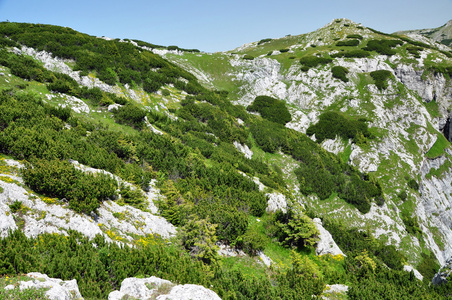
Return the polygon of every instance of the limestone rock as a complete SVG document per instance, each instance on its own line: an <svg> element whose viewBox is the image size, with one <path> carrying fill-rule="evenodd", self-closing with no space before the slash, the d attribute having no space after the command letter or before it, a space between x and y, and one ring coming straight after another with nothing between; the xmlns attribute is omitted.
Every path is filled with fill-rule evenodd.
<svg viewBox="0 0 452 300"><path fill-rule="evenodd" d="M271 258L270 258L261 251L261 252L258 253L259 257L264 264L268 267L270 267L273 262Z"/></svg>
<svg viewBox="0 0 452 300"><path fill-rule="evenodd" d="M404 269L405 271L409 272L413 271L414 274L417 279L421 281L423 280L423 276L419 271L415 269L412 266L406 265L405 264Z"/></svg>
<svg viewBox="0 0 452 300"><path fill-rule="evenodd" d="M157 296L156 300L188 300L186 299L195 300L221 300L221 298L213 291L206 288L202 286L190 284L183 285L178 285L171 289L170 293L166 295Z"/></svg>
<svg viewBox="0 0 452 300"><path fill-rule="evenodd" d="M287 210L287 202L286 198L283 194L276 192L272 192L274 193L267 193L266 195L268 198L267 207L266 211L269 212L275 212L279 210L283 211L285 213Z"/></svg>
<svg viewBox="0 0 452 300"><path fill-rule="evenodd" d="M446 260L445 264L441 267L437 274L436 273L433 279L432 278L432 283L436 285L439 284L445 283L449 281L449 278L452 273L452 257L450 257L450 258Z"/></svg>
<svg viewBox="0 0 452 300"><path fill-rule="evenodd" d="M119 300L126 296L133 297L137 299L147 299L156 294L159 287L163 285L173 285L170 281L162 279L153 276L149 278L128 278L124 279L121 285L120 291L115 291L109 294L108 300Z"/></svg>
<svg viewBox="0 0 452 300"><path fill-rule="evenodd" d="M34 279L30 281L21 281L19 286L20 290L31 288L42 289L50 289L44 293L49 299L54 300L62 300L83 299L79 291L76 279L65 281L60 279L50 278L47 275L35 272L25 274L29 277ZM11 289L15 286L10 285L4 288L7 289Z"/></svg>
<svg viewBox="0 0 452 300"><path fill-rule="evenodd" d="M121 284L120 291L114 291L109 294L108 300L117 300L124 299L124 297L133 297L137 299L149 299L152 297L156 299L163 300L167 299L176 300L196 299L203 300L216 300L220 299L216 293L202 286L190 284L180 285L174 285L172 282L152 276L153 277L140 279L141 278L126 278Z"/></svg>
<svg viewBox="0 0 452 300"><path fill-rule="evenodd" d="M217 242L216 244L219 248L218 253L219 255L227 257L246 256L246 254L245 252L241 250L236 248L232 248L231 246L227 245Z"/></svg>
<svg viewBox="0 0 452 300"><path fill-rule="evenodd" d="M316 255L322 255L329 254L334 256L335 255L340 255L345 256L344 254L337 245L333 239L330 233L323 227L320 219L318 218L314 218L313 221L320 233L320 239L318 243L317 244L316 251Z"/></svg>
<svg viewBox="0 0 452 300"><path fill-rule="evenodd" d="M340 298L337 297L337 293L338 294L346 295L347 292L349 287L345 285L341 284L336 284L332 285L326 285L326 287L323 293L322 298L326 300L331 299L342 299L342 297Z"/></svg>
<svg viewBox="0 0 452 300"><path fill-rule="evenodd" d="M246 144L244 145L243 145L236 141L234 141L234 145L237 149L238 150L244 154L247 159L251 159L253 154L253 153Z"/></svg>
<svg viewBox="0 0 452 300"><path fill-rule="evenodd" d="M33 193L29 193L26 189L14 182L0 181L0 186L4 190L0 195L0 236L4 237L8 234L8 230L16 230L17 226L14 220L14 216L9 207L15 200L30 209L21 216L24 221L23 230L26 236L33 237L43 233L51 233L66 234L68 230L75 230L90 238L94 238L98 234L103 235L109 243L113 239L105 233L114 229L115 241L128 242L132 240L134 236L144 236L148 234L157 234L164 238L168 238L176 234L176 228L162 217L152 214L158 211L152 201L159 198L159 193L155 186L155 182L151 182L148 194L149 205L151 212L146 212L127 205L121 206L113 201L104 201L98 210L98 215L92 216L76 213L68 208L66 204L51 204L56 199L49 199L45 201ZM76 167L86 172L103 172L121 181L119 177L105 171L87 167L72 161ZM20 182L22 179L13 175L2 174Z"/></svg>

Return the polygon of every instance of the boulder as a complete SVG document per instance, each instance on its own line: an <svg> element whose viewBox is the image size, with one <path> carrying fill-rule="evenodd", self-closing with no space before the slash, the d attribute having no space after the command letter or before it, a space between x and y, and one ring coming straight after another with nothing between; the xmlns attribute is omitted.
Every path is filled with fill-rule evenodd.
<svg viewBox="0 0 452 300"><path fill-rule="evenodd" d="M149 298L161 300L179 300L188 299L197 300L195 299L204 300L222 300L216 293L202 286L190 284L180 285L176 285L169 281L154 276L147 278L126 278L121 284L120 291L111 292L108 297L108 300L118 300L131 297L138 299L149 299Z"/></svg>
<svg viewBox="0 0 452 300"><path fill-rule="evenodd" d="M345 256L344 254L334 241L331 234L323 227L320 219L318 218L314 218L313 221L320 233L320 239L317 245L316 251L316 255L322 255L329 254L334 256L336 255L340 255Z"/></svg>
<svg viewBox="0 0 452 300"><path fill-rule="evenodd" d="M60 279L50 278L47 275L35 272L32 272L25 275L33 279L30 281L20 281L19 285L19 289L22 290L31 288L42 289L49 289L45 294L49 299L54 300L62 300L83 299L79 291L76 279L65 281ZM14 289L14 285L9 285L5 287L5 290Z"/></svg>

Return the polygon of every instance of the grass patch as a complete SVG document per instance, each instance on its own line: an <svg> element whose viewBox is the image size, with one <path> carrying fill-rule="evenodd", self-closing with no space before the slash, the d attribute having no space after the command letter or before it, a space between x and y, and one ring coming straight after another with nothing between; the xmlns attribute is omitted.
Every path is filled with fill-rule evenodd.
<svg viewBox="0 0 452 300"><path fill-rule="evenodd" d="M432 158L430 159L436 158L444 154L444 150L450 145L450 142L441 134L437 134L437 139L436 141L430 149L425 155L428 158Z"/></svg>
<svg viewBox="0 0 452 300"><path fill-rule="evenodd" d="M439 117L441 116L439 112L439 106L437 102L435 101L432 101L428 102L422 102L426 108L427 110L430 114L432 118Z"/></svg>
<svg viewBox="0 0 452 300"><path fill-rule="evenodd" d="M349 145L345 148L344 152L340 153L340 156L343 162L347 163L349 161L351 153L352 153L352 149L351 144Z"/></svg>
<svg viewBox="0 0 452 300"><path fill-rule="evenodd" d="M21 281L31 281L32 278L22 275L17 276L13 277L9 277L8 275L0 277L0 299L11 299L20 300L37 299L35 300L42 299L50 299L44 294L49 288L43 289L29 288L20 290L19 286ZM6 290L5 287L13 284L14 288L12 289Z"/></svg>

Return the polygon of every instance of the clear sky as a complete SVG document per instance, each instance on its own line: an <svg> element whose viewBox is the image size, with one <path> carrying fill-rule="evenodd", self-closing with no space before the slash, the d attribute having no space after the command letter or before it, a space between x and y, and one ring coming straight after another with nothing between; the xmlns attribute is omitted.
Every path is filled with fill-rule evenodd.
<svg viewBox="0 0 452 300"><path fill-rule="evenodd" d="M186 0L164 0L160 1L150 0L80 0L76 1L58 0L0 0L0 21L22 22L48 24L66 26L89 35L137 39L160 45L176 45L183 48L194 48L209 52L231 50L243 44L266 38L278 38L289 34L296 35L316 30L336 18L346 18L377 30L389 33L399 30L433 28L441 26L452 18L452 0L382 0L378 1L354 0L319 0L315 1L291 0Z"/></svg>

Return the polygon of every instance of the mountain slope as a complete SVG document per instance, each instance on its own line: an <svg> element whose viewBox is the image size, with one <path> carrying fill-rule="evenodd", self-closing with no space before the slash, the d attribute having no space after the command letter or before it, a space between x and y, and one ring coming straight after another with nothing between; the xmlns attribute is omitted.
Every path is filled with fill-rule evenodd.
<svg viewBox="0 0 452 300"><path fill-rule="evenodd" d="M64 279L77 278L83 296L90 298L104 298L126 277L154 275L179 283L192 283L209 286L224 299L269 298L294 298L320 296L328 285L349 284L348 297L367 297L384 292L398 298L413 294L438 298L449 288L437 289L426 284L441 263L452 254L450 229L450 144L439 131L448 125L451 95L450 68L452 54L443 48L402 37L381 33L345 19L339 19L312 33L252 43L229 52L211 54L161 47L144 42L91 37L66 28L44 25L1 23L0 132L1 169L0 192L2 240L0 274L36 271ZM333 241L323 239L327 229L345 255L325 250L325 243L335 249ZM414 266L422 272L425 282L418 282L409 272ZM400 284L393 284L384 278L396 278ZM218 253L233 255L224 259Z"/></svg>
<svg viewBox="0 0 452 300"><path fill-rule="evenodd" d="M440 27L431 29L409 30L396 32L396 34L403 34L410 35L415 34L427 37L433 40L450 47L452 46L452 20L451 20L447 22L447 23Z"/></svg>
<svg viewBox="0 0 452 300"><path fill-rule="evenodd" d="M326 111L339 111L349 117L367 119L374 138L361 145L346 139L325 140L322 144L325 148L335 153L341 153L350 163L365 172L372 172L382 182L387 204L382 209L375 207L371 215L358 215L333 200L328 202L300 196L299 201L318 212L323 210L327 215L332 211L351 226L371 228L374 233L410 253L410 259L417 260L425 249L432 249L440 261L444 262L452 253L448 245L452 238L449 228L451 199L447 191L451 181L448 165L450 144L441 142L444 138L440 132L448 121L451 107L452 87L450 79L452 67L451 52L439 46L379 32L344 19L339 19L312 33L250 43L229 52L210 54L165 54L166 58L181 66L188 65L205 74L202 78L209 78L209 82L218 88L230 91L229 99L248 106L257 95L266 95L284 100L288 103L294 120L285 126L304 132L319 120L319 116ZM418 220L424 234L419 238L407 232L407 216ZM345 80L335 77L331 67L345 68L347 72ZM376 74L388 71L383 86L376 81ZM414 181L419 184L420 190L410 188L409 183ZM436 162L439 169L438 177L432 176ZM221 77L216 72L216 62L222 71ZM378 47L386 41L394 41L383 47ZM440 188L436 180L444 182ZM439 199L442 208L436 207ZM309 66L309 59L316 62Z"/></svg>

